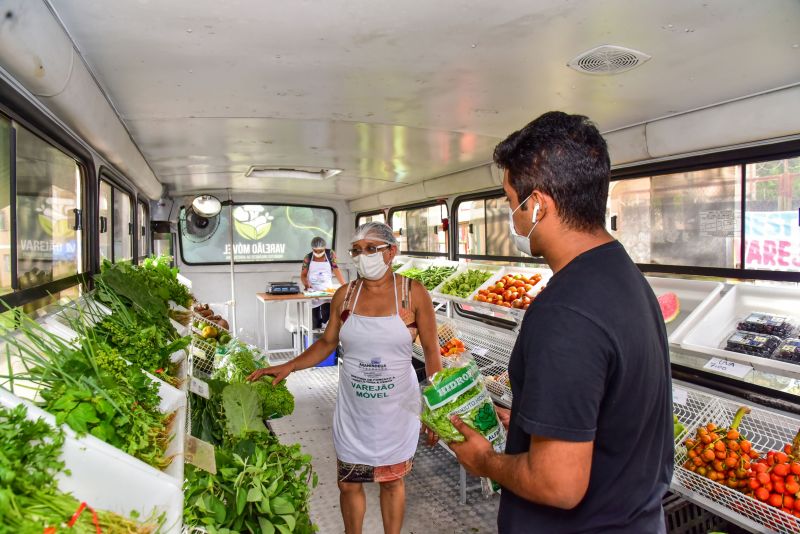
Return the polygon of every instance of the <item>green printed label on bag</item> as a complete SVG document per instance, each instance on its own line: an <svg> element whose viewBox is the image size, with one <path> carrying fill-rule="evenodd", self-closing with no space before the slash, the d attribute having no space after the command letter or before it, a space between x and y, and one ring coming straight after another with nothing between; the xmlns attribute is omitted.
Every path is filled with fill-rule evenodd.
<svg viewBox="0 0 800 534"><path fill-rule="evenodd" d="M424 390L423 395L426 405L431 409L435 409L453 401L472 388L480 385L479 379L480 373L474 362L470 362L469 364L450 375L440 382Z"/></svg>

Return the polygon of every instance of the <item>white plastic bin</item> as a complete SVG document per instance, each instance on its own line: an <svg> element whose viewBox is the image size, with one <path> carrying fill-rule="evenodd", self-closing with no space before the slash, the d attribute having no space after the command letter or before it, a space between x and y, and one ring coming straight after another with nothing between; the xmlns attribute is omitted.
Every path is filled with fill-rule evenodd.
<svg viewBox="0 0 800 534"><path fill-rule="evenodd" d="M74 494L76 498L94 508L111 511L129 517L132 511L138 512L141 518L149 518L154 510L156 515L165 514L165 522L162 532L177 533L181 532L183 504L182 482L151 468L92 436L77 437L73 431L63 426L66 436L61 458L71 475L60 474L57 478L60 490ZM26 405L29 419L43 419L55 427L55 418L29 402L20 399L4 389L0 389L0 404L11 409L21 403Z"/></svg>
<svg viewBox="0 0 800 534"><path fill-rule="evenodd" d="M676 345L680 344L684 337L697 321L701 319L709 308L719 300L721 291L724 286L721 282L645 276L657 297L668 292L676 293L680 302L680 313L675 319L666 325L669 342Z"/></svg>

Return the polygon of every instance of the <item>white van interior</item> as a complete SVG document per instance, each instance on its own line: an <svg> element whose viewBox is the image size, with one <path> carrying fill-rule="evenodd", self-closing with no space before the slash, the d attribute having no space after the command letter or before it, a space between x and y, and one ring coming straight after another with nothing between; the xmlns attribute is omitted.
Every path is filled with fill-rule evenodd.
<svg viewBox="0 0 800 534"><path fill-rule="evenodd" d="M800 4L796 0L588 1L425 2L197 0L99 2L95 0L6 0L0 4L0 289L6 308L16 308L41 322L95 289L93 281L104 262L141 264L149 256L167 254L196 299L225 318L230 335L274 363L298 354L319 332L310 328L309 307L294 301L264 301L271 283L300 281L300 268L314 237L323 237L348 281L358 276L347 251L356 225L374 220L389 223L400 243L399 273L449 266L448 278L474 268L493 273L548 273L541 259L523 257L510 240L502 171L492 164L493 148L509 134L550 109L582 114L594 121L608 142L612 168L606 227L626 248L658 295L675 294L681 306L669 331L676 416L686 433L676 434L676 472L664 512L669 532L800 532L800 517L690 472L684 440L701 423L726 417L740 405L751 407L750 438L764 452L791 442L800 425L800 341L794 354L787 344L800 335ZM497 498L484 499L445 449L420 452L417 488L410 495L405 532L493 532ZM334 366L310 370L290 384L299 406L294 415L269 422L274 433L310 453L322 484L311 493L310 515L322 532L341 532L330 444L308 441L328 430L338 377ZM478 286L463 295L444 293L444 277L431 286L443 343L460 336L492 381L503 375L523 311L481 300ZM782 318L795 329L780 340L786 356L729 351L728 337L751 312ZM186 512L180 487L151 490L172 522L162 531L181 532ZM148 474L132 469L130 488L148 494ZM203 217L197 198L218 199L217 213ZM510 405L511 389L500 387L493 394L498 405ZM380 532L378 509L372 505L366 525ZM188 346L184 400L194 372ZM442 514L442 530L428 529L434 508ZM115 455L101 447L90 454L113 463ZM296 526L278 522L282 533Z"/></svg>

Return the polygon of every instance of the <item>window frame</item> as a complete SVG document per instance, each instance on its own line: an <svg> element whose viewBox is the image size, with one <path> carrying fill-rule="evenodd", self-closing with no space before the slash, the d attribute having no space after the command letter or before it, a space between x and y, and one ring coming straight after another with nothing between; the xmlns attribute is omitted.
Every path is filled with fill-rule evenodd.
<svg viewBox="0 0 800 534"><path fill-rule="evenodd" d="M96 202L96 188L92 186L95 182L97 176L92 155L83 143L70 135L61 125L44 113L9 84L6 80L0 79L0 113L11 122L10 149L10 197L9 223L11 251L10 255L12 282L12 292L2 296L4 308L8 309L23 306L51 294L55 294L76 286L89 287L97 260L92 238L95 234ZM16 220L17 167L16 160L17 133L15 123L75 161L80 174L81 226L82 233L80 243L82 260L76 274L34 287L25 289L19 289L17 260L18 230Z"/></svg>
<svg viewBox="0 0 800 534"><path fill-rule="evenodd" d="M369 211L356 213L355 220L355 226L356 228L362 224L358 221L363 217L367 217L382 214L384 215L385 220L389 220L387 215L387 211L384 209L380 209L376 210Z"/></svg>
<svg viewBox="0 0 800 534"><path fill-rule="evenodd" d="M450 207L443 198L438 200L428 201L398 206L390 208L386 216L387 224L394 230L392 223L393 216L395 212L404 211L439 206L444 206L446 210L449 228L447 234L448 234L447 251L443 252L410 251L403 251L398 248L398 254L415 257L441 257L450 258L452 250L452 231L453 225L451 220Z"/></svg>
<svg viewBox="0 0 800 534"><path fill-rule="evenodd" d="M453 213L451 226L451 242L455 243L457 239L458 223L458 214L460 205L464 202L480 200L487 200L504 197L506 192L502 189L493 189L479 192L460 195L454 199L452 209ZM513 256L470 254L462 254L458 251L458 247L454 247L454 260L464 259L472 261L501 261L513 263L522 263L534 265L545 265L546 263L543 258L539 258L518 256Z"/></svg>
<svg viewBox="0 0 800 534"><path fill-rule="evenodd" d="M134 224L137 229L137 237L135 245L135 255L138 263L151 255L150 249L152 248L150 223L150 212L149 199L137 194L135 202L136 210L134 217ZM144 221L139 221L139 213L138 208L140 204L143 207ZM145 253L139 249L139 243L143 240L145 244ZM139 234L144 229L144 235Z"/></svg>
<svg viewBox="0 0 800 534"><path fill-rule="evenodd" d="M611 182L644 178L652 178L670 174L699 171L728 166L738 166L740 170L740 214L739 252L743 267L737 268L727 268L662 264L636 263L642 273L653 273L704 276L719 278L757 280L800 283L800 272L745 269L746 245L747 178L747 165L762 162L800 157L800 141L789 141L743 149L737 149L685 158L676 158L644 165L619 167L611 171ZM798 213L798 222L800 225L800 213Z"/></svg>
<svg viewBox="0 0 800 534"><path fill-rule="evenodd" d="M99 169L97 184L97 218L96 223L98 226L97 233L98 237L96 245L98 261L101 261L99 250L99 199L100 183L104 182L111 186L110 212L109 231L111 238L111 262L115 263L118 261L129 261L133 264L138 264L137 258L136 243L132 235L131 250L131 258L118 260L114 251L114 202L117 190L127 194L130 200L132 217L130 224L136 226L136 201L137 195L134 189L129 186L126 180L122 179L118 174L108 167L103 165Z"/></svg>
<svg viewBox="0 0 800 534"><path fill-rule="evenodd" d="M335 251L338 222L338 215L336 210L329 206L324 206L307 204L289 203L248 202L222 201L223 210L243 205L257 205L298 207L329 210L333 215L333 236L332 241L328 248ZM216 262L190 262L185 259L183 245L181 223L181 210L186 207L180 207L178 213L177 231L178 243L178 247L177 251L180 256L181 263L188 266L203 266L230 265L230 261ZM234 261L234 265L286 264L298 264L303 263L303 259L295 260L263 261L242 262L240 261Z"/></svg>

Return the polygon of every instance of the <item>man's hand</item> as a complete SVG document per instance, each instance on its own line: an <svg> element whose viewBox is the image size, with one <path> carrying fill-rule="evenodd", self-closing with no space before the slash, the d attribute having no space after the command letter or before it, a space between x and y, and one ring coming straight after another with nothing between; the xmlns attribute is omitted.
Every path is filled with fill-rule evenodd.
<svg viewBox="0 0 800 534"><path fill-rule="evenodd" d="M469 473L475 476L488 476L486 469L487 459L494 454L495 454L491 444L485 437L467 425L457 416L457 415L451 416L451 422L455 427L465 438L464 442L453 442L448 444L451 450L455 453L458 460Z"/></svg>
<svg viewBox="0 0 800 534"><path fill-rule="evenodd" d="M502 424L506 431L508 431L510 422L511 410L500 406L495 405L495 408L499 422Z"/></svg>
<svg viewBox="0 0 800 534"><path fill-rule="evenodd" d="M291 361L280 365L269 367L257 370L247 377L247 381L255 381L260 379L266 375L270 375L274 377L272 384L274 386L278 384L288 376L294 369L294 365Z"/></svg>

